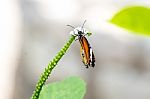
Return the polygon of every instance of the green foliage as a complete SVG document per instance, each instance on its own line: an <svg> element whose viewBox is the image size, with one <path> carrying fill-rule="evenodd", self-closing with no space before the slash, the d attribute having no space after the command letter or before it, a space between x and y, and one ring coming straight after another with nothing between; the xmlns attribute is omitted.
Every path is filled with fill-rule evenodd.
<svg viewBox="0 0 150 99"><path fill-rule="evenodd" d="M46 67L44 72L42 73L44 74L41 74L40 78L37 84L36 85L35 91L34 91L32 96L31 99L38 99L39 97L40 91L41 93L42 88L49 76L53 69L57 64L62 57L66 52L69 47L70 47L71 43L75 40L75 36L71 36L69 40L64 46L58 53L54 58L51 62L50 60L50 62L47 67Z"/></svg>
<svg viewBox="0 0 150 99"><path fill-rule="evenodd" d="M132 31L132 33L140 34L141 35L150 36L150 9L145 7L139 6L131 6L133 7L128 7L123 9L114 16L110 21L115 24L119 26L127 29L128 30Z"/></svg>
<svg viewBox="0 0 150 99"><path fill-rule="evenodd" d="M62 81L48 84L48 85L43 86L42 90L40 94L39 99L83 99L86 89L86 85L85 82L78 77L70 77Z"/></svg>

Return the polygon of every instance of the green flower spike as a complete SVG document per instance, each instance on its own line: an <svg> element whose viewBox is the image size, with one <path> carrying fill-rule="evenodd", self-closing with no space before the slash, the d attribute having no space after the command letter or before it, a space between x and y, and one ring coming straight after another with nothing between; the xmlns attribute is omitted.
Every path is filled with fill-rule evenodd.
<svg viewBox="0 0 150 99"><path fill-rule="evenodd" d="M41 76L36 86L35 91L34 91L32 96L31 99L38 99L43 86L48 78L53 69L57 64L58 62L66 52L68 48L69 48L71 44L75 39L76 36L72 35L71 36L69 40L64 46L58 53L54 58L51 62L50 60L50 62L46 68L45 69L44 73L42 74L41 75Z"/></svg>

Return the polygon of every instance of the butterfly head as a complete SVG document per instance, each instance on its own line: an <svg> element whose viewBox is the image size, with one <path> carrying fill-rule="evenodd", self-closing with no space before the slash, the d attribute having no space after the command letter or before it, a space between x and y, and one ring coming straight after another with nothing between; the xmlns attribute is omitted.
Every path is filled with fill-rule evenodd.
<svg viewBox="0 0 150 99"><path fill-rule="evenodd" d="M87 30L86 29L81 27L76 27L78 28L74 28L74 30L69 33L74 36L86 35L90 36L91 33Z"/></svg>
<svg viewBox="0 0 150 99"><path fill-rule="evenodd" d="M88 29L83 28L86 21L87 20L85 20L82 25L83 26L79 27L76 28L70 25L66 25L72 27L74 30L70 32L71 35L76 36L83 36L88 35L89 37L92 33L87 30Z"/></svg>

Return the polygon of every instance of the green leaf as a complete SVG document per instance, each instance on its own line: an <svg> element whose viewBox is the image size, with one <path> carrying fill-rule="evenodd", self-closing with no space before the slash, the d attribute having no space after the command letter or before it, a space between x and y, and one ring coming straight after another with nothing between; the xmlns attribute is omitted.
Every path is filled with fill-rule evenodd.
<svg viewBox="0 0 150 99"><path fill-rule="evenodd" d="M85 82L78 77L70 77L64 80L59 82L51 83L49 84L44 86L40 94L39 99L83 99L86 89L86 85Z"/></svg>
<svg viewBox="0 0 150 99"><path fill-rule="evenodd" d="M150 9L145 7L139 6L131 6L133 7L128 7L123 9L114 16L110 21L115 24L128 30L132 31L132 33L143 35L148 36L150 36Z"/></svg>

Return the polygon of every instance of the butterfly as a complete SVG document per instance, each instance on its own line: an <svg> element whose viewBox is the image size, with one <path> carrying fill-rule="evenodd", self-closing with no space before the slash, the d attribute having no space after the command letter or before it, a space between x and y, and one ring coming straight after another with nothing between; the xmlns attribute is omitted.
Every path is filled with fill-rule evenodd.
<svg viewBox="0 0 150 99"><path fill-rule="evenodd" d="M85 20L81 27L78 27L76 28L70 25L66 25L71 27L75 29L74 30L70 32L70 34L75 36L79 38L76 40L79 40L81 46L80 47L80 53L82 60L82 61L86 67L87 68L96 66L95 65L95 57L92 49L86 37L84 36L89 35L91 35L91 33L89 32L84 28L83 27L86 21L87 20Z"/></svg>

